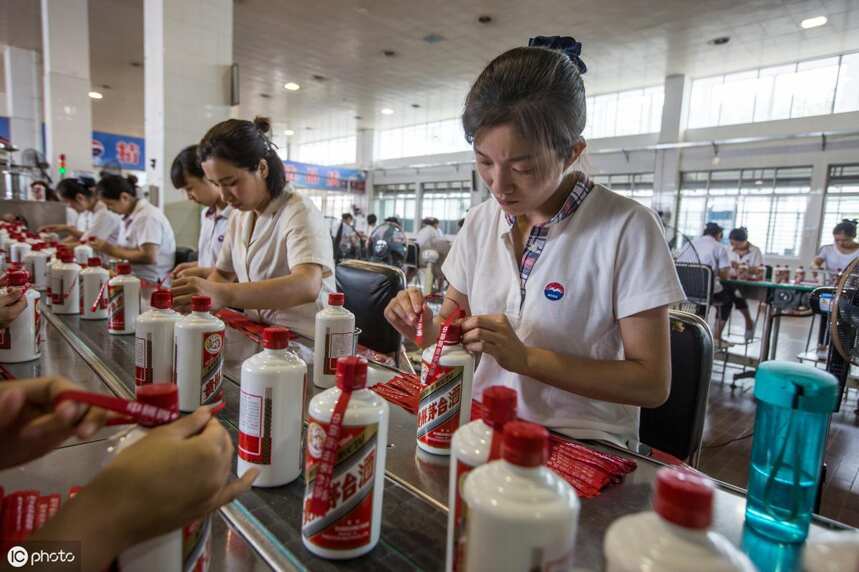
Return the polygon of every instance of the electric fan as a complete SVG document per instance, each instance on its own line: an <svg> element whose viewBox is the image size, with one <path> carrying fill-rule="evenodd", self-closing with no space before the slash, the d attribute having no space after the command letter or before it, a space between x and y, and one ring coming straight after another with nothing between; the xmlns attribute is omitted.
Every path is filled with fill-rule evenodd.
<svg viewBox="0 0 859 572"><path fill-rule="evenodd" d="M389 222L385 222L378 226L372 233L370 239L370 260L398 266L402 266L406 255L406 236L402 229L396 224Z"/></svg>

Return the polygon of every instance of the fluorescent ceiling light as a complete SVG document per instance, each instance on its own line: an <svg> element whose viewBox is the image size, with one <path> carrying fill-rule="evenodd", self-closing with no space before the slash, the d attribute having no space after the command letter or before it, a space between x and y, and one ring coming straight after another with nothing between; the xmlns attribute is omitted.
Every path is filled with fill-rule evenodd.
<svg viewBox="0 0 859 572"><path fill-rule="evenodd" d="M379 111L384 115L392 115L394 114L394 110L390 108L383 108Z"/></svg>
<svg viewBox="0 0 859 572"><path fill-rule="evenodd" d="M815 17L804 19L800 24L801 28L805 29L809 29L819 27L824 25L828 22L828 18L825 16L819 16Z"/></svg>
<svg viewBox="0 0 859 572"><path fill-rule="evenodd" d="M288 129L284 131L286 136L291 136L295 134L294 130L290 129Z"/></svg>
<svg viewBox="0 0 859 572"><path fill-rule="evenodd" d="M94 91L90 91L88 94L91 99L95 99L98 100L103 99L103 94L100 92Z"/></svg>
<svg viewBox="0 0 859 572"><path fill-rule="evenodd" d="M300 85L294 82L289 82L285 84L284 83L284 88L290 91L296 91L300 89Z"/></svg>

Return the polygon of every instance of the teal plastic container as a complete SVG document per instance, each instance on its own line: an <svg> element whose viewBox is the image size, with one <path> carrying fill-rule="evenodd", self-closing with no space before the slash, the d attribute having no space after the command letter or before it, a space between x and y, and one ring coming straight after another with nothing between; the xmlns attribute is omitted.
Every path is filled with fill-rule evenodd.
<svg viewBox="0 0 859 572"><path fill-rule="evenodd" d="M752 451L750 464L745 524L759 534L781 543L803 543L807 536L818 484L830 417L837 401L838 385L834 376L822 370L792 362L770 361L760 365L756 373L754 394L757 404Z"/></svg>

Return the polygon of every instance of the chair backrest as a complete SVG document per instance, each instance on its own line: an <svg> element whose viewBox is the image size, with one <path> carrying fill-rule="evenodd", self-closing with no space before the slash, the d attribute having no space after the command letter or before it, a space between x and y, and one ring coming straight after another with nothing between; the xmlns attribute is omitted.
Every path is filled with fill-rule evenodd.
<svg viewBox="0 0 859 572"><path fill-rule="evenodd" d="M694 263L675 263L677 274L686 295L686 301L681 309L691 311L701 317L706 317L712 300L713 284L713 269L706 265ZM687 308L687 304L693 306Z"/></svg>
<svg viewBox="0 0 859 572"><path fill-rule="evenodd" d="M672 310L670 314L670 341L672 376L669 398L662 406L652 409L642 408L640 422L640 439L643 443L665 452L696 466L700 453L707 406L713 358L713 344L712 335L706 322L696 315Z"/></svg>
<svg viewBox="0 0 859 572"><path fill-rule="evenodd" d="M176 265L183 264L181 263L196 261L198 257L197 253L194 249L187 247L180 246L176 247L174 259Z"/></svg>
<svg viewBox="0 0 859 572"><path fill-rule="evenodd" d="M337 265L335 273L337 289L345 294L345 307L355 315L357 327L362 330L359 340L360 344L374 351L385 354L398 353L403 337L384 319L384 311L388 304L405 286L405 276L400 269L380 263L355 260L348 260Z"/></svg>

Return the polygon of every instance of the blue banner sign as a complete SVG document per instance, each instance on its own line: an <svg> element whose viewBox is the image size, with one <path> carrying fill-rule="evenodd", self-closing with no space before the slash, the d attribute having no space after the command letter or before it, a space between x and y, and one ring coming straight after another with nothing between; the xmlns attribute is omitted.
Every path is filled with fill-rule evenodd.
<svg viewBox="0 0 859 572"><path fill-rule="evenodd" d="M4 144L9 144L11 140L10 127L10 122L8 117L0 117L0 141Z"/></svg>
<svg viewBox="0 0 859 572"><path fill-rule="evenodd" d="M143 138L93 131L92 145L93 163L95 167L120 167L127 170L145 171L146 167L145 162L145 142Z"/></svg>
<svg viewBox="0 0 859 572"><path fill-rule="evenodd" d="M366 172L361 170L345 168L314 165L292 161L283 161L287 178L296 188L315 189L349 192L364 192L366 188Z"/></svg>

